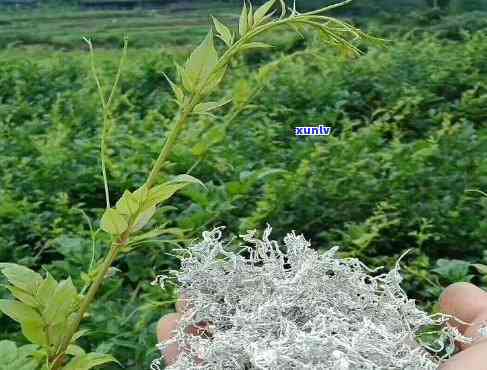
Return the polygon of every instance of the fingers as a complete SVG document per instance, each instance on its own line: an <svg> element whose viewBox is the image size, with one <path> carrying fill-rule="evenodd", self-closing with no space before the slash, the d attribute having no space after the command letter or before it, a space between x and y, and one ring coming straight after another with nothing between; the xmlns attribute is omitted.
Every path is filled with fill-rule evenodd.
<svg viewBox="0 0 487 370"><path fill-rule="evenodd" d="M439 367L439 370L487 370L487 363L486 359L487 347L487 342L483 341L482 343L475 344L452 357L452 358Z"/></svg>
<svg viewBox="0 0 487 370"><path fill-rule="evenodd" d="M194 325L187 327L187 333L196 336L211 336L211 331L212 329L209 323L205 321L201 321ZM191 306L187 294L183 291L180 295L180 297L175 306L178 313L183 314L192 307Z"/></svg>
<svg viewBox="0 0 487 370"><path fill-rule="evenodd" d="M177 329L179 324L179 320L182 314L178 313L170 313L159 320L157 327L157 333L158 341L161 342L169 340L173 335L173 331ZM167 348L164 355L165 359L166 365L171 365L176 361L180 351L180 349L176 343L171 343Z"/></svg>
<svg viewBox="0 0 487 370"><path fill-rule="evenodd" d="M459 318L464 321L471 322L484 311L487 311L487 293L471 283L456 283L447 287L440 298L440 307L443 312Z"/></svg>
<svg viewBox="0 0 487 370"><path fill-rule="evenodd" d="M450 324L457 327L463 335L471 337L478 337L478 329L483 321L487 319L487 293L474 285L469 283L456 283L449 286L442 294L439 302L441 311L449 315L454 316L463 321L474 323L474 326L467 326L453 320ZM442 365L438 370L487 370L487 363L484 356L487 352L487 338L469 345L460 344L464 350L453 357ZM160 342L166 341L173 336L173 331L178 328L179 321L183 314L190 306L186 297L183 292L176 305L177 312L169 314L162 318L159 322L157 328L157 335ZM165 355L166 364L171 365L176 361L179 354L184 349L178 348L177 344L173 343L167 347ZM193 335L204 335L211 334L211 330L207 322L202 322L187 328L187 332Z"/></svg>
<svg viewBox="0 0 487 370"><path fill-rule="evenodd" d="M157 328L157 335L159 342L163 342L172 338L174 334L174 331L178 329L182 315L191 307L187 298L183 291L176 305L177 312L168 314L160 319ZM185 328L186 333L194 336L211 337L212 333L212 326L207 322L202 321L194 325L191 325ZM180 347L175 343L168 345L164 354L166 365L171 365L176 361L181 351L188 350L188 348Z"/></svg>
<svg viewBox="0 0 487 370"><path fill-rule="evenodd" d="M471 326L462 324L455 320L450 320L450 325L457 327L461 334L470 337L476 337L479 335L478 330L482 324L483 320L487 320L487 293L474 285L469 283L455 283L446 288L440 298L440 308L442 312L454 316L463 321L474 324ZM459 348L464 349L479 343L479 341L469 344L459 343Z"/></svg>
<svg viewBox="0 0 487 370"><path fill-rule="evenodd" d="M161 318L158 323L157 328L157 336L159 341L165 341L171 338L173 330L177 329L179 321L181 314L179 313L169 313Z"/></svg>

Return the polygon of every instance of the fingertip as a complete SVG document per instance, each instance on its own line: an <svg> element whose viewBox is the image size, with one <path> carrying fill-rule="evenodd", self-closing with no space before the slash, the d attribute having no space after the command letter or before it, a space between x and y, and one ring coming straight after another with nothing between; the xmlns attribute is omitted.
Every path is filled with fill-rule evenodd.
<svg viewBox="0 0 487 370"><path fill-rule="evenodd" d="M483 342L468 348L458 353L439 367L439 370L486 370L487 368L485 362L485 355L487 348L487 342Z"/></svg>
<svg viewBox="0 0 487 370"><path fill-rule="evenodd" d="M159 321L157 325L157 337L159 342L163 342L168 340L173 337L174 331L178 328L181 314L177 312L173 312L175 313L170 313L162 317ZM176 343L169 343L165 349L164 354L163 352L166 365L170 365L174 363L177 359L180 353L180 349Z"/></svg>
<svg viewBox="0 0 487 370"><path fill-rule="evenodd" d="M157 337L160 342L165 341L169 339L173 336L173 332L178 326L179 320L181 316L180 313L174 312L176 313L170 313L162 317L159 321L157 325Z"/></svg>
<svg viewBox="0 0 487 370"><path fill-rule="evenodd" d="M447 286L443 291L439 298L440 306L442 307L446 305L447 307L451 302L452 297L456 297L460 294L461 294L466 290L476 289L476 286L470 283L466 282L457 282Z"/></svg>
<svg viewBox="0 0 487 370"><path fill-rule="evenodd" d="M456 317L467 322L471 321L482 311L487 309L487 293L473 284L465 282L459 282L450 285L444 290L439 299L439 307L442 312Z"/></svg>

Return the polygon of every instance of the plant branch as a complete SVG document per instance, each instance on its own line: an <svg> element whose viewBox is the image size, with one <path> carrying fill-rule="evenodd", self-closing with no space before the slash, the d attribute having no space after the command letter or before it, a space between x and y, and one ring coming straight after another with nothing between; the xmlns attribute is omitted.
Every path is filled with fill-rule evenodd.
<svg viewBox="0 0 487 370"><path fill-rule="evenodd" d="M127 242L127 235L122 235L118 241L112 244L110 251L102 263L100 271L82 301L74 323L69 327L68 332L64 339L52 368L52 370L60 369L61 364L59 359L62 359L65 352L70 343L72 338L78 329L82 319L88 308L94 299L110 267L117 257L120 250Z"/></svg>
<svg viewBox="0 0 487 370"><path fill-rule="evenodd" d="M62 344L56 354L53 365L52 370L57 370L61 368L65 353L84 316L102 284L107 272L123 248L130 243L130 225L111 245L109 252L103 261L97 274L86 295L82 300L74 321L69 327ZM185 99L179 111L178 116L171 128L166 138L163 146L150 172L144 185L149 190L154 186L163 167L174 147L183 129L187 124L195 107L204 96L203 88L199 91L195 91ZM291 23L304 23L316 27L320 27L323 31L328 32L330 37L348 47L352 47L347 41L326 28L326 26L320 25L310 20L310 16L316 12L306 13L302 15L294 12L287 18L278 20L258 26L246 34L227 49L217 62L211 75L207 77L206 82L218 71L228 66L232 57L247 43L259 35L277 26ZM110 206L109 191L105 162L106 142L110 117L110 107L121 75L121 71L127 48L127 39L125 38L123 54L120 61L117 74L108 98L106 101L102 86L95 65L93 47L89 40L85 39L89 46L90 50L92 72L95 79L102 104L103 112L103 130L101 140L101 151L102 171L105 190L107 210ZM230 121L235 117L230 116ZM350 1L346 0L342 5Z"/></svg>
<svg viewBox="0 0 487 370"><path fill-rule="evenodd" d="M99 96L102 104L103 120L100 148L101 154L101 165L106 201L106 208L110 208L110 199L107 173L106 168L106 139L109 129L109 120L111 119L110 108L121 74L123 64L127 55L128 43L127 37L125 37L122 55L120 59L116 77L111 90L108 100L105 100L103 89L96 67L93 46L91 40L84 38L84 41L89 45L91 71L96 83Z"/></svg>
<svg viewBox="0 0 487 370"><path fill-rule="evenodd" d="M173 126L169 133L167 137L164 145L147 179L145 184L149 190L153 185L154 185L161 170L163 165L167 159L174 146L179 135L184 127L187 123L192 111L198 100L197 96L193 96L190 101L180 113L179 117Z"/></svg>

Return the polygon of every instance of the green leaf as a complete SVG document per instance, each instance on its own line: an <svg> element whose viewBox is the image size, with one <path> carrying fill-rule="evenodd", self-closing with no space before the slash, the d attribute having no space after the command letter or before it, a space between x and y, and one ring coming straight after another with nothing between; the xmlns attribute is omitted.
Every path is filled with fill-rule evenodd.
<svg viewBox="0 0 487 370"><path fill-rule="evenodd" d="M100 227L106 232L113 235L119 235L123 233L128 228L128 224L126 220L118 210L111 208L106 210L101 220Z"/></svg>
<svg viewBox="0 0 487 370"><path fill-rule="evenodd" d="M283 19L285 17L286 13L286 5L284 0L280 0L281 9L281 13L279 19Z"/></svg>
<svg viewBox="0 0 487 370"><path fill-rule="evenodd" d="M204 183L200 180L190 175L186 174L182 174L174 177L169 181L164 184L168 184L179 183L196 184L201 186L206 190L208 189L207 188Z"/></svg>
<svg viewBox="0 0 487 370"><path fill-rule="evenodd" d="M164 184L156 186L150 190L146 203L146 204L150 206L154 206L168 199L174 195L178 191L188 185L188 183L177 183L175 184Z"/></svg>
<svg viewBox="0 0 487 370"><path fill-rule="evenodd" d="M226 133L226 128L221 126L214 126L214 127L210 129L207 133L206 137L208 141L212 144L215 144L222 141L225 137Z"/></svg>
<svg viewBox="0 0 487 370"><path fill-rule="evenodd" d="M481 264L472 264L471 266L475 267L479 273L484 274L482 275L487 275L487 265Z"/></svg>
<svg viewBox="0 0 487 370"><path fill-rule="evenodd" d="M274 4L275 2L275 0L269 0L261 6L255 11L254 18L254 25L258 25Z"/></svg>
<svg viewBox="0 0 487 370"><path fill-rule="evenodd" d="M48 272L46 278L42 281L37 292L36 297L40 304L45 307L51 299L58 284L58 283Z"/></svg>
<svg viewBox="0 0 487 370"><path fill-rule="evenodd" d="M67 347L66 352L67 354L75 356L82 356L86 354L86 353L80 346L71 344Z"/></svg>
<svg viewBox="0 0 487 370"><path fill-rule="evenodd" d="M191 54L186 64L185 71L189 80L194 88L191 92L200 88L202 84L204 84L214 69L218 61L218 56L213 41L213 34L211 28L207 35L203 41Z"/></svg>
<svg viewBox="0 0 487 370"><path fill-rule="evenodd" d="M208 143L204 142L205 141L201 141L199 142L193 146L192 150L192 154L196 156L201 156L205 154L208 151L209 147Z"/></svg>
<svg viewBox="0 0 487 370"><path fill-rule="evenodd" d="M42 276L27 267L11 263L1 263L0 266L1 271L6 277L9 282L14 286L28 292L33 295L42 281Z"/></svg>
<svg viewBox="0 0 487 370"><path fill-rule="evenodd" d="M148 195L148 190L147 186L144 185L140 187L140 188L133 192L133 195L139 204L139 208L142 206L146 199Z"/></svg>
<svg viewBox="0 0 487 370"><path fill-rule="evenodd" d="M268 176L269 176L280 173L286 173L287 171L283 169L263 169L259 171L258 171L256 175L256 177L259 181L260 180Z"/></svg>
<svg viewBox="0 0 487 370"><path fill-rule="evenodd" d="M18 348L18 357L25 357L29 356L33 354L37 351L38 347L39 346L35 345L29 344L31 345L24 345ZM1 348L1 344L0 346Z"/></svg>
<svg viewBox="0 0 487 370"><path fill-rule="evenodd" d="M32 295L25 291L21 289L17 288L13 286L6 286L6 287L12 294L12 295L20 301L32 307L36 307L39 305L37 301Z"/></svg>
<svg viewBox="0 0 487 370"><path fill-rule="evenodd" d="M249 0L249 6L247 20L247 31L251 30L254 24L253 23L253 13L252 4Z"/></svg>
<svg viewBox="0 0 487 370"><path fill-rule="evenodd" d="M19 347L17 347L15 343L11 341L6 340L2 340L0 343L0 354L1 362L0 369L7 370L34 370L38 369L38 366L41 359L37 358L35 359L32 357L38 349L38 346L30 344Z"/></svg>
<svg viewBox="0 0 487 370"><path fill-rule="evenodd" d="M369 245L376 237L377 235L374 233L369 233L365 232L357 238L352 240L352 242L356 245L360 247L365 247Z"/></svg>
<svg viewBox="0 0 487 370"><path fill-rule="evenodd" d="M432 271L438 274L452 283L457 282L468 282L474 277L468 273L470 265L467 261L452 259L439 259L436 264L438 264L436 268L432 269Z"/></svg>
<svg viewBox="0 0 487 370"><path fill-rule="evenodd" d="M84 329L77 331L73 336L71 341L74 342L75 342L80 338L87 334L90 331L87 329Z"/></svg>
<svg viewBox="0 0 487 370"><path fill-rule="evenodd" d="M18 361L22 361L19 365L18 362L13 363L16 365L13 365L16 370L37 370L39 367L39 361L36 361L36 359L29 359L24 361L20 360ZM45 366L44 368L41 368L41 370L45 370ZM28 361L26 364L25 361Z"/></svg>
<svg viewBox="0 0 487 370"><path fill-rule="evenodd" d="M166 228L162 227L164 228L158 228L133 237L132 239L131 237L131 243L139 242L144 240L153 239L165 234L169 234L181 238L185 235L182 229L178 228Z"/></svg>
<svg viewBox="0 0 487 370"><path fill-rule="evenodd" d="M288 23L287 25L303 39L305 39L304 34L304 30L302 25L298 24Z"/></svg>
<svg viewBox="0 0 487 370"><path fill-rule="evenodd" d="M15 343L11 341L6 340L2 340L1 342L0 340L0 357L2 361L3 364L7 364L14 361L17 356L17 347Z"/></svg>
<svg viewBox="0 0 487 370"><path fill-rule="evenodd" d="M234 104L240 107L242 107L246 105L252 95L252 89L249 81L242 79L240 79L235 83L232 94Z"/></svg>
<svg viewBox="0 0 487 370"><path fill-rule="evenodd" d="M245 0L244 0L244 4L242 10L239 20L239 34L240 36L244 36L245 35L247 31L248 17L247 8Z"/></svg>
<svg viewBox="0 0 487 370"><path fill-rule="evenodd" d="M116 204L116 210L121 214L129 216L133 215L138 211L139 207L139 205L138 198L133 195L132 193L127 190L123 193L123 195L122 196Z"/></svg>
<svg viewBox="0 0 487 370"><path fill-rule="evenodd" d="M41 322L22 322L21 325L22 334L32 343L42 346L45 346L47 343L47 337L45 331L45 325Z"/></svg>
<svg viewBox="0 0 487 370"><path fill-rule="evenodd" d="M47 332L49 340L49 343L51 347L56 348L61 344L64 338L64 333L66 332L67 328L67 324L64 320L55 324L52 324L47 327Z"/></svg>
<svg viewBox="0 0 487 370"><path fill-rule="evenodd" d="M220 69L214 71L208 80L206 85L205 86L202 90L202 94L207 94L213 91L219 84L222 80L226 72L227 66L223 66L225 67L219 68Z"/></svg>
<svg viewBox="0 0 487 370"><path fill-rule="evenodd" d="M173 82L170 79L163 71L163 74L166 79L170 85L175 95L176 99L176 101L180 104L182 104L184 100L184 93L182 89Z"/></svg>
<svg viewBox="0 0 487 370"><path fill-rule="evenodd" d="M21 302L10 300L0 299L0 310L5 314L14 320L20 323L26 323L30 322L35 323L43 323L42 318L38 312L31 307Z"/></svg>
<svg viewBox="0 0 487 370"><path fill-rule="evenodd" d="M132 231L135 232L140 230L141 229L148 223L155 213L156 209L156 206L154 205L140 213L136 218L134 222L134 226L132 227Z"/></svg>
<svg viewBox="0 0 487 370"><path fill-rule="evenodd" d="M177 71L183 86L186 90L190 92L194 91L195 87L194 83L190 78L188 74L185 69L178 65L176 65Z"/></svg>
<svg viewBox="0 0 487 370"><path fill-rule="evenodd" d="M8 316L19 323L20 323L22 332L25 337L34 344L45 345L47 340L44 330L45 324L40 314L31 307L23 303L11 300L0 300L0 310Z"/></svg>
<svg viewBox="0 0 487 370"><path fill-rule="evenodd" d="M56 288L51 298L42 313L42 315L48 324L53 325L65 321L71 313L76 310L79 298L77 291L69 277L68 279L61 281Z"/></svg>
<svg viewBox="0 0 487 370"><path fill-rule="evenodd" d="M208 151L209 147L215 144L221 142L225 138L226 132L226 128L223 126L214 126L204 134L204 139L194 146L192 150L192 154L196 156L200 156L204 154Z"/></svg>
<svg viewBox="0 0 487 370"><path fill-rule="evenodd" d="M268 84L272 76L272 74L276 69L277 64L267 64L259 69L257 74L256 79L259 83L263 85Z"/></svg>
<svg viewBox="0 0 487 370"><path fill-rule="evenodd" d="M255 49L260 48L271 48L274 46L261 42L251 42L246 44L245 44L240 47L239 50Z"/></svg>
<svg viewBox="0 0 487 370"><path fill-rule="evenodd" d="M96 366L104 364L111 362L115 362L120 365L116 359L112 356L107 354L97 353L90 353L75 357L64 367L64 370L87 370L91 369Z"/></svg>
<svg viewBox="0 0 487 370"><path fill-rule="evenodd" d="M220 22L219 20L212 16L213 22L215 26L216 30L218 34L217 36L228 46L230 47L233 43L233 35L232 33L227 26Z"/></svg>
<svg viewBox="0 0 487 370"><path fill-rule="evenodd" d="M196 105L193 111L194 113L199 114L205 113L216 109L228 103L232 100L231 98L227 98L217 102L211 102L201 103Z"/></svg>
<svg viewBox="0 0 487 370"><path fill-rule="evenodd" d="M271 20L273 16L276 12L276 10L274 10L265 16L260 20L260 24L264 24Z"/></svg>

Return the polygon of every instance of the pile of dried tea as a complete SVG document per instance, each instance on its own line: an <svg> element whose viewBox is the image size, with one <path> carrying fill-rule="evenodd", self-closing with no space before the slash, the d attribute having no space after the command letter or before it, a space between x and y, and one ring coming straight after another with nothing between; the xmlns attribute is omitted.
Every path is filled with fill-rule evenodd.
<svg viewBox="0 0 487 370"><path fill-rule="evenodd" d="M354 258L343 259L336 256L337 246L321 254L310 248L310 242L292 232L285 237L283 247L269 238L271 230L269 226L260 240L253 231L240 237L249 245L244 245L237 251L222 239L221 227L203 234L203 240L186 250L187 255L182 258L181 270L172 273L191 304L181 319L181 326L172 339L157 346L162 350L175 341L182 349L177 361L167 369L243 369L336 369L340 370L377 369L425 370L437 368L441 359L418 342L417 333L428 325L438 326L439 331L450 345L459 337L459 333L445 323L449 319L444 315L429 315L416 307L414 300L408 298L400 286L399 264L388 273L379 274ZM197 336L189 334L184 328L206 322L209 326L207 335Z"/></svg>

